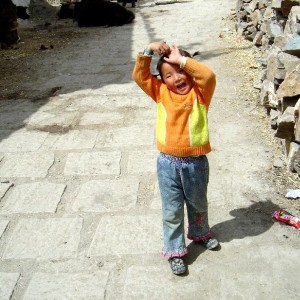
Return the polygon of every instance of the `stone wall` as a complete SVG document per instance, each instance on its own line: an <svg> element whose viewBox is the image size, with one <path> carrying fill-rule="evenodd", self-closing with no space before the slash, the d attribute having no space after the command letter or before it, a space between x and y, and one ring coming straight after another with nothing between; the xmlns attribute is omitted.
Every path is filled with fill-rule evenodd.
<svg viewBox="0 0 300 300"><path fill-rule="evenodd" d="M253 42L254 46L260 49L261 55L259 59L260 73L260 77L258 83L255 87L260 89L260 103L265 107L270 119L270 125L274 130L275 137L280 138L286 155L288 169L292 172L297 172L300 176L300 63L300 0L238 0L236 10L236 26L237 34Z"/></svg>

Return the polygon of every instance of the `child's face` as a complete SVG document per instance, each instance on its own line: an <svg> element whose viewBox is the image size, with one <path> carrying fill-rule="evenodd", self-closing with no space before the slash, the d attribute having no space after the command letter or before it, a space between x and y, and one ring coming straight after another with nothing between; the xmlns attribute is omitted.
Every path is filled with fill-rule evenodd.
<svg viewBox="0 0 300 300"><path fill-rule="evenodd" d="M168 88L169 89L173 92L177 94L184 95L188 93L192 88L194 84L192 77L187 74L184 70L180 69L179 65L171 64L167 63L163 63L161 67L161 70L162 78Z"/></svg>

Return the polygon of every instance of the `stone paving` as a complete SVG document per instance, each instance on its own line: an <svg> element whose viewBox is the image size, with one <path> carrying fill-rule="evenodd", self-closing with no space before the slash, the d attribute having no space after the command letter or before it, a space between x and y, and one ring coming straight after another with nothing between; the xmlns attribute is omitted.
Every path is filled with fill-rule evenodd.
<svg viewBox="0 0 300 300"><path fill-rule="evenodd" d="M287 228L271 222L269 212L277 206L270 201L274 192L266 181L259 177L259 171L268 169L270 161L269 149L257 140L248 141L247 136L257 129L243 114L250 127L245 131L232 123L232 116L237 113L227 100L236 97L233 86L239 79L231 77L230 70L222 69L222 44L218 38L223 20L235 6L235 0L193 0L157 6L150 1L140 1L135 11L136 19L133 24L116 28L85 29L88 37L77 41L66 50L51 54L48 63L42 61L31 82L24 83L24 88L37 95L54 87L61 87L56 96L31 102L25 99L9 100L0 102L0 299L184 299L297 299L300 292L296 277L299 271L299 240L292 229L288 229L289 240L281 239ZM166 260L160 257L162 242L161 207L155 172L157 151L155 145L155 106L132 81L131 76L135 56L152 40L163 40L183 46L193 52L200 49L206 62L218 75L218 85L210 115L213 151L209 156L211 164L211 175L209 191L210 207L210 222L222 245L221 251L211 252L193 243L189 244L189 275L182 277L172 275ZM54 69L51 78L42 75L49 65ZM254 203L249 200L249 194L258 200Z"/></svg>

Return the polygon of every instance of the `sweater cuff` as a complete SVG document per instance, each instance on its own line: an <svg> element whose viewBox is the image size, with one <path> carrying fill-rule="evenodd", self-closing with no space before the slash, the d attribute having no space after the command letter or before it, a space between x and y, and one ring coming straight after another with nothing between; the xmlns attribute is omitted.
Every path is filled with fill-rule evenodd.
<svg viewBox="0 0 300 300"><path fill-rule="evenodd" d="M183 69L186 63L187 59L187 57L183 56L182 57L180 65L180 68Z"/></svg>
<svg viewBox="0 0 300 300"><path fill-rule="evenodd" d="M148 49L149 48L145 48L143 54L149 56L153 56L154 54L154 52L153 51Z"/></svg>

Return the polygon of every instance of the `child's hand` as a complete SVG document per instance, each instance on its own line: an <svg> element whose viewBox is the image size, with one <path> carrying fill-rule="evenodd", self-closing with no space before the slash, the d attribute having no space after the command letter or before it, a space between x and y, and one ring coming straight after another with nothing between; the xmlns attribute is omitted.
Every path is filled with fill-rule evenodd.
<svg viewBox="0 0 300 300"><path fill-rule="evenodd" d="M173 45L170 49L170 52L168 56L164 58L165 61L172 64L176 64L180 65L182 61L182 55L181 55L177 46Z"/></svg>
<svg viewBox="0 0 300 300"><path fill-rule="evenodd" d="M159 41L161 42L154 42L149 44L147 48L152 51L155 52L160 55L169 55L170 51L171 51L170 46L163 41Z"/></svg>

